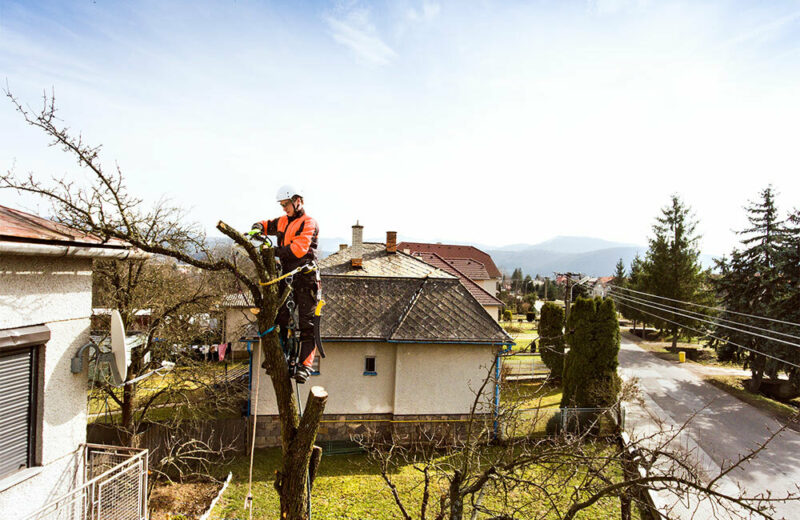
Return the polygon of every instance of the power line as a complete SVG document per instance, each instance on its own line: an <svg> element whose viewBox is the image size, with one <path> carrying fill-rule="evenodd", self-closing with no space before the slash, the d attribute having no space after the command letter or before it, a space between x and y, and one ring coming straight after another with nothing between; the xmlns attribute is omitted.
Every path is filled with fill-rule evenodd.
<svg viewBox="0 0 800 520"><path fill-rule="evenodd" d="M696 315L694 319L715 325L719 327L728 328L735 330L741 330L736 328L705 320L702 318L707 316L701 313L684 309L670 305L663 304L646 300L633 296L616 293L612 290L610 293L618 294L616 296L627 298L632 301L646 305L650 303L669 311L681 311ZM721 321L755 329L795 339L800 339L800 336L795 335L755 326L740 322L714 316L714 320ZM780 342L783 341L776 338L770 337L766 339L773 339ZM752 334L764 337L754 332ZM743 331L741 332L752 333L749 331Z"/></svg>
<svg viewBox="0 0 800 520"><path fill-rule="evenodd" d="M656 315L640 309L635 309L628 304L616 301L614 296L612 294L611 298L618 304L644 313L674 324L687 329L692 330L700 334L722 341L751 352L759 354L796 368L800 368L800 365L795 364L776 357L736 343L729 340L720 338L706 332L701 331L670 320L661 316Z"/></svg>
<svg viewBox="0 0 800 520"><path fill-rule="evenodd" d="M609 286L614 288L632 292L652 297L693 306L715 310L721 312L753 318L789 325L791 326L800 327L800 324L772 318L733 311L720 307L710 306L659 296L641 291L619 286L610 283Z"/></svg>
<svg viewBox="0 0 800 520"><path fill-rule="evenodd" d="M640 301L635 303L668 312L688 318L718 326L747 334L769 340L795 347L800 349L800 345L773 337L768 336L726 325L716 324L712 321L703 319L669 309L665 309L657 304L646 303ZM612 292L611 294L629 301L631 297L622 296Z"/></svg>

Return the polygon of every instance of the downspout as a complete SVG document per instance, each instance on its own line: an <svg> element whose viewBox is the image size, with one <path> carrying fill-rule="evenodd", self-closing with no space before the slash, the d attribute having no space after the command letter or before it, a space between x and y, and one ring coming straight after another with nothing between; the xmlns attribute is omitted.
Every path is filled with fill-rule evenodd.
<svg viewBox="0 0 800 520"><path fill-rule="evenodd" d="M506 348L501 350L496 354L495 369L495 384L494 407L494 425L493 440L499 440L499 414L500 406L501 384L501 366L500 368L501 358L511 351L514 343L510 344L505 344Z"/></svg>

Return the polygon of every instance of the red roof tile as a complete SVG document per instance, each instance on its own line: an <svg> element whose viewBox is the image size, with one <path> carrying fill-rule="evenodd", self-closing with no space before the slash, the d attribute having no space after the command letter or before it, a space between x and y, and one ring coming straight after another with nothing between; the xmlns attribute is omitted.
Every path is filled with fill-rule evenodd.
<svg viewBox="0 0 800 520"><path fill-rule="evenodd" d="M435 253L431 253L422 252L414 255L426 263L458 277L464 286L481 305L504 305L501 301L489 293L465 274L453 265Z"/></svg>
<svg viewBox="0 0 800 520"><path fill-rule="evenodd" d="M488 273L490 278L502 278L501 273L494 263L490 255L473 246L408 242L401 242L397 247L399 251L403 251L407 249L413 252L428 252L435 253L441 257L448 260L453 259L470 259L475 261L484 265Z"/></svg>

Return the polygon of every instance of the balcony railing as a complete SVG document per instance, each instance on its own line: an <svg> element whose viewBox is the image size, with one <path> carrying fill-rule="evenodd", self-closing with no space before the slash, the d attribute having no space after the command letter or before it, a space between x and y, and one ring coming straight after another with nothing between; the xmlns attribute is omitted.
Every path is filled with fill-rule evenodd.
<svg viewBox="0 0 800 520"><path fill-rule="evenodd" d="M147 506L148 450L113 446L87 444L82 446L83 476L83 483L68 493L47 504L24 520L148 520Z"/></svg>

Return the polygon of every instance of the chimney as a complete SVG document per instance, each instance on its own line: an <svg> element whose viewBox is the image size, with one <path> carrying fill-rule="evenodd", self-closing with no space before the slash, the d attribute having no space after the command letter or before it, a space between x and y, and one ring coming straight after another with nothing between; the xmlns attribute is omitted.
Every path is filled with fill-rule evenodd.
<svg viewBox="0 0 800 520"><path fill-rule="evenodd" d="M386 250L387 254L396 254L397 250L397 231L387 231L386 242Z"/></svg>
<svg viewBox="0 0 800 520"><path fill-rule="evenodd" d="M362 268L362 255L363 233L363 228L357 220L356 225L352 226L352 243L351 262L351 266L355 268Z"/></svg>
<svg viewBox="0 0 800 520"><path fill-rule="evenodd" d="M339 246L339 250L340 252L348 248L348 245L346 244L340 244Z"/></svg>

